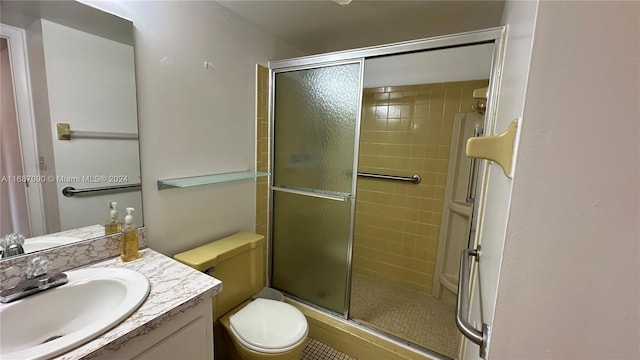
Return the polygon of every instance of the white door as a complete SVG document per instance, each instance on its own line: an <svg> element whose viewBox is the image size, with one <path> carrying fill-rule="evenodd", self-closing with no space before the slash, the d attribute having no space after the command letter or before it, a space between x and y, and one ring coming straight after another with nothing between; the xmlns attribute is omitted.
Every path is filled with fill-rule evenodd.
<svg viewBox="0 0 640 360"><path fill-rule="evenodd" d="M3 73L2 94L13 94L12 104L7 106L16 106L14 115L17 122L19 141L19 146L10 147L9 156L20 158L22 163L22 175L28 175L22 179L27 180L24 189L26 193L26 207L27 215L21 219L28 219L27 229L13 230L24 234L30 237L46 233L41 184L40 177L36 136L35 119L32 104L26 47L26 38L24 30L0 23L0 36L6 39L9 47L2 52L8 52L8 62L10 70L3 67L3 71L9 70L10 74ZM2 185L23 185L21 180L20 184L9 184L5 183ZM13 87L9 91L5 90L5 86ZM1 234L9 231L2 230ZM3 107L8 105L3 102Z"/></svg>
<svg viewBox="0 0 640 360"><path fill-rule="evenodd" d="M469 318L471 323L479 331L484 323L488 324L490 334L496 303L500 271L512 190L512 180L505 175L501 167L495 163L487 163L480 179L482 184L476 206L478 211L477 225L474 248L481 247L477 271L472 271L471 294L472 299ZM505 46L503 54L504 58L500 76L499 91L489 95L497 96L497 106L488 112L494 112L493 116L487 116L486 136L502 133L514 119L526 120L521 118L524 106L535 20L539 1L506 1L502 23L507 26ZM466 339L461 344L461 359L479 359L479 346ZM491 358L491 340L489 335L488 346L488 353L485 358ZM514 152L514 160L517 150L517 137ZM512 171L512 177L517 176L516 171Z"/></svg>

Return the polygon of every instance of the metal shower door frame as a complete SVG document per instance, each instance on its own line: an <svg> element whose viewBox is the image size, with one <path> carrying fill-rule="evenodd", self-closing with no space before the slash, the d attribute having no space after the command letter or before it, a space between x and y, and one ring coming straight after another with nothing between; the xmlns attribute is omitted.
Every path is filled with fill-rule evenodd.
<svg viewBox="0 0 640 360"><path fill-rule="evenodd" d="M506 27L502 26L488 29L434 37L329 53L268 62L269 74L269 120L270 124L269 133L269 173L273 174L274 153L275 91L275 75L279 73L353 63L360 63L360 101L356 123L353 166L354 175L352 181L350 230L347 257L347 277L345 293L345 302L346 308L343 314L336 314L349 320L354 232L358 157L362 108L362 98L364 79L365 60L371 58L458 47L487 43L495 43L494 58L492 62L491 80L499 80L502 61L499 55L504 45L503 40ZM268 258L267 263L267 285L271 286L272 273L273 239L273 175L269 179L268 214L268 223L269 241L267 245ZM488 100L485 121L485 129L492 129L495 122L495 101ZM488 90L488 99L497 99L499 81L492 81ZM334 312L303 300L297 299L308 305L335 314Z"/></svg>
<svg viewBox="0 0 640 360"><path fill-rule="evenodd" d="M268 228L269 234L267 271L267 285L271 286L273 262L273 228L272 224L273 214L273 199L274 183L273 168L275 152L275 89L276 83L275 78L276 74L281 73L335 66L353 64L359 64L359 103L356 118L354 144L354 156L352 166L353 175L350 194L345 194L345 200L350 201L350 210L349 233L347 248L347 267L345 297L344 302L345 308L342 314L336 314L348 320L349 314L353 242L355 219L356 192L358 157L360 134L360 121L361 117L364 73L364 58L351 58L331 61L312 61L308 63L279 66L273 66L269 62L269 79L270 83L269 90L269 148L270 152L269 161L269 171L271 175L269 181L269 203ZM297 299L301 301L335 314L335 312L300 299ZM321 197L327 199L333 198L327 196L299 193L300 195ZM295 192L282 189L274 189L276 191Z"/></svg>

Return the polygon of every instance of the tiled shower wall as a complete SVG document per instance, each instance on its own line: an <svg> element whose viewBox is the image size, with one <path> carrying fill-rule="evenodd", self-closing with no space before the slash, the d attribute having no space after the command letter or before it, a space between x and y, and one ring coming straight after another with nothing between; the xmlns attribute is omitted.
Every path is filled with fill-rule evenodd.
<svg viewBox="0 0 640 360"><path fill-rule="evenodd" d="M488 86L488 80L372 88L364 90L359 159L359 172L404 176L421 175L422 182L417 184L362 178L358 179L353 265L354 271L401 286L425 292L431 292L435 265L454 114L460 112L471 112L476 102L472 96L473 89Z"/></svg>
<svg viewBox="0 0 640 360"><path fill-rule="evenodd" d="M256 106L256 172L268 172L269 144L269 120L268 111L269 73L268 68L257 64L257 83ZM263 235L267 238L268 222L268 177L261 177L256 179L256 233Z"/></svg>

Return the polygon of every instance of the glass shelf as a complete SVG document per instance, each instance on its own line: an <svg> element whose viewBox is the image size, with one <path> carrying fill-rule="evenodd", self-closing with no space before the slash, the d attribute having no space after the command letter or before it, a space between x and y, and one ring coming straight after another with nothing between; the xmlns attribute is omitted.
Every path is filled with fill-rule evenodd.
<svg viewBox="0 0 640 360"><path fill-rule="evenodd" d="M235 172L198 176L170 179L158 180L157 182L158 190L173 188L184 188L219 183L242 180L253 179L270 175L269 173L249 171L244 171L242 172Z"/></svg>

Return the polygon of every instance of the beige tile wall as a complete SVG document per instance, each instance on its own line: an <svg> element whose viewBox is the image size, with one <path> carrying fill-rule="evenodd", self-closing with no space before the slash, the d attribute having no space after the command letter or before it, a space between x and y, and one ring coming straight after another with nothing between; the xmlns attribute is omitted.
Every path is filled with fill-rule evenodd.
<svg viewBox="0 0 640 360"><path fill-rule="evenodd" d="M269 73L268 68L257 64L256 127L256 172L268 172L269 146L269 127L268 104L269 82ZM258 177L256 183L256 233L263 235L268 239L268 177Z"/></svg>
<svg viewBox="0 0 640 360"><path fill-rule="evenodd" d="M455 113L472 111L471 107L477 103L472 96L473 89L487 86L488 80L471 81L391 87L370 88L364 90L359 160L359 172L407 176L418 174L422 177L422 184L416 184L360 178L358 182L353 265L354 271L402 286L425 292L431 292L435 264L452 128Z"/></svg>

